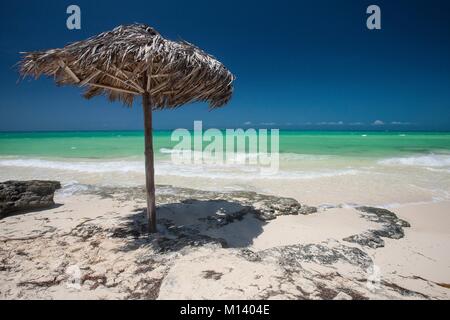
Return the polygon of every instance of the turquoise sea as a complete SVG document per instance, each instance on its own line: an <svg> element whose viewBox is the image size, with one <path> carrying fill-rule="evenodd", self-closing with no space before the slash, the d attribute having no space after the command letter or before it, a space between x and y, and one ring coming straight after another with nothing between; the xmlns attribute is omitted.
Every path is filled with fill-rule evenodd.
<svg viewBox="0 0 450 320"><path fill-rule="evenodd" d="M363 132L297 131L280 131L280 153L324 155L380 157L425 154L445 154L450 153L450 133L440 132ZM142 131L85 131L81 132L41 132L19 133L0 133L0 156L50 157L63 158L75 158L106 159L139 156L143 154L143 144L144 140ZM160 153L172 148L177 142L171 141L172 131L154 131L154 138L155 152Z"/></svg>
<svg viewBox="0 0 450 320"><path fill-rule="evenodd" d="M317 204L332 203L336 204L355 203L390 205L406 203L445 201L450 200L450 132L381 132L279 131L279 159L272 163L277 170L269 175L261 174L260 164L236 163L211 164L203 163L174 163L172 156L173 147L179 142L171 140L172 131L154 131L154 138L156 183L203 189L225 190L250 190L287 196ZM95 132L48 132L0 133L0 180L15 179L55 179L63 182L63 191L69 193L89 185L114 185L127 186L144 184L144 159L143 154L144 140L142 131L101 131ZM210 143L203 142L203 148Z"/></svg>

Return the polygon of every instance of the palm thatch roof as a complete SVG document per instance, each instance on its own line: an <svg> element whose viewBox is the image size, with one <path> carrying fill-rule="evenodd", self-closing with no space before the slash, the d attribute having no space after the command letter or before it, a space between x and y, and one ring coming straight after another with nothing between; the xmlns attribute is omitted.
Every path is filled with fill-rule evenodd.
<svg viewBox="0 0 450 320"><path fill-rule="evenodd" d="M73 43L59 49L23 53L19 71L23 77L30 76L37 78L44 75L53 77L58 85L75 85L86 88L83 96L88 99L100 95L106 95L110 101L118 100L129 106L133 104L135 96L148 92L154 109L174 108L195 101L204 101L209 103L211 108L221 107L230 100L233 89L232 83L235 77L216 59L188 42L178 42L165 39L154 29L142 23L117 27L111 31L102 33L86 40Z"/></svg>

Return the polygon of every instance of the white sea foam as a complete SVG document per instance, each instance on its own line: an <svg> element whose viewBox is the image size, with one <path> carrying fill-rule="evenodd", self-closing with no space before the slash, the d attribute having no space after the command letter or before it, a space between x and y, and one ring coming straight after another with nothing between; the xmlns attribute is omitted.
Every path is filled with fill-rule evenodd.
<svg viewBox="0 0 450 320"><path fill-rule="evenodd" d="M337 169L329 169L305 171L285 171L281 170L273 174L262 175L260 166L252 166L243 164L225 165L194 165L174 164L169 161L158 161L155 165L155 174L161 176L190 177L194 178L229 179L249 180L258 179L298 179L302 180L324 178L347 175L355 175L365 172L351 168ZM71 171L76 173L95 174L113 173L124 174L131 173L144 174L144 161L119 160L99 161L67 161L36 159L0 159L0 167L28 168L33 169L54 170Z"/></svg>
<svg viewBox="0 0 450 320"><path fill-rule="evenodd" d="M81 184L77 181L68 181L62 185L62 188L56 191L55 194L61 197L69 197L80 192L87 191L91 187L87 186L89 185Z"/></svg>
<svg viewBox="0 0 450 320"><path fill-rule="evenodd" d="M428 169L426 170L433 172L446 173L450 173L450 169L442 168L436 168L435 168L428 167L424 169Z"/></svg>
<svg viewBox="0 0 450 320"><path fill-rule="evenodd" d="M400 157L392 158L381 160L377 163L384 165L409 166L430 167L445 167L450 166L450 155L446 155L430 154L431 155L416 156L404 157Z"/></svg>
<svg viewBox="0 0 450 320"><path fill-rule="evenodd" d="M330 159L333 156L329 155L320 155L308 154L290 153L286 153L282 152L284 153L279 153L280 160L285 161L297 161L302 160L317 161ZM243 152L237 152L233 153L238 160L244 160L257 159L261 155L265 155L265 153L260 153L262 154L257 153ZM174 154L178 153L181 154L183 150L164 148L159 149L160 153L165 154ZM199 151L191 151L191 155L193 156L199 153L205 158L208 158L208 153L202 153ZM271 151L268 151L269 156Z"/></svg>
<svg viewBox="0 0 450 320"><path fill-rule="evenodd" d="M111 172L141 172L144 168L144 163L139 161L126 161L128 160L119 161L58 161L38 159L8 159L6 160L0 160L0 166L22 167L27 168L37 168L46 169L65 170L92 173Z"/></svg>
<svg viewBox="0 0 450 320"><path fill-rule="evenodd" d="M256 180L265 179L278 180L307 180L348 175L355 175L361 173L361 171L353 169L334 170L312 171L282 171L272 174L261 174L259 168L244 167L239 170L214 170L213 168L204 166L173 166L157 165L155 169L157 175L168 176L174 176L198 178L198 177L214 179L237 180Z"/></svg>
<svg viewBox="0 0 450 320"><path fill-rule="evenodd" d="M173 149L165 148L161 148L159 151L164 154L172 154L175 150Z"/></svg>
<svg viewBox="0 0 450 320"><path fill-rule="evenodd" d="M318 155L308 154L288 153L280 153L280 160L285 161L301 161L299 160L308 161L319 161L328 160L333 157L335 157L336 156L326 155Z"/></svg>

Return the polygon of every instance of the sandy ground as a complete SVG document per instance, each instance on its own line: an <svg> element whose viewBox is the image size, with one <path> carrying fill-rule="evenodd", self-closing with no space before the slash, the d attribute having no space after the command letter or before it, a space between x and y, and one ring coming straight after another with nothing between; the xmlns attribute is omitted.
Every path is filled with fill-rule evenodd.
<svg viewBox="0 0 450 320"><path fill-rule="evenodd" d="M385 273L394 276L397 274L403 278L403 283L407 283L415 287L414 283L420 288L423 283L412 281L416 278L422 278L434 283L450 284L450 252L449 248L450 242L450 202L440 202L438 203L407 205L394 209L397 215L410 223L412 227L405 230L405 238L399 241L388 239L385 247L373 252L374 262L382 266Z"/></svg>
<svg viewBox="0 0 450 320"><path fill-rule="evenodd" d="M0 299L286 299L450 299L450 219L448 202L402 206L392 210L400 218L407 221L412 226L403 228L405 237L397 239L383 237L385 246L374 248L342 240L347 237L380 228L381 224L364 217L359 210L349 207L321 209L311 214L282 213L274 219L262 220L256 213L246 213L243 201L247 195L231 200L185 200L211 196L183 190L167 196L162 192L159 200L159 234L149 237L142 232L145 227L144 199L140 196L108 191L93 194L57 195L55 199L58 206L52 209L7 217L0 221Z"/></svg>

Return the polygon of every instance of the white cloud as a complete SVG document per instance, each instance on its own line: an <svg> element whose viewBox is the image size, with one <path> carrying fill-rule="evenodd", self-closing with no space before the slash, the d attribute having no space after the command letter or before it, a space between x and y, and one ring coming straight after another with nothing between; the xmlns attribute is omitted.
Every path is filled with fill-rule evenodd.
<svg viewBox="0 0 450 320"><path fill-rule="evenodd" d="M318 125L344 125L344 122L343 121L339 121L337 122L323 122L315 123Z"/></svg>
<svg viewBox="0 0 450 320"><path fill-rule="evenodd" d="M253 123L251 121L247 121L243 124L246 125L250 125Z"/></svg>
<svg viewBox="0 0 450 320"><path fill-rule="evenodd" d="M384 125L384 122L380 120L376 120L371 124L377 126Z"/></svg>
<svg viewBox="0 0 450 320"><path fill-rule="evenodd" d="M272 126L276 124L275 122L263 122L259 124L261 125L268 126Z"/></svg>
<svg viewBox="0 0 450 320"><path fill-rule="evenodd" d="M350 122L352 123L348 123L352 126L360 126L365 124L362 122Z"/></svg>
<svg viewBox="0 0 450 320"><path fill-rule="evenodd" d="M394 125L409 125L412 123L408 122L392 121L391 124Z"/></svg>

